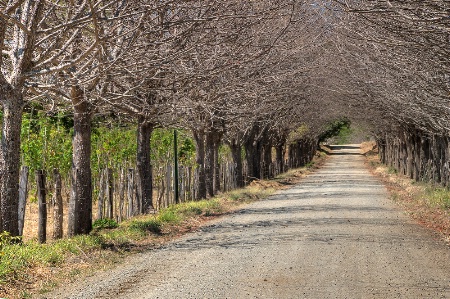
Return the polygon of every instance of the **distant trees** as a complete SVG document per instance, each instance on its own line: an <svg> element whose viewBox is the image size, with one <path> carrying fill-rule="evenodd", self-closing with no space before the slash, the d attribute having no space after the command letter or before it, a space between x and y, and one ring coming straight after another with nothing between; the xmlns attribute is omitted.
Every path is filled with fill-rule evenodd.
<svg viewBox="0 0 450 299"><path fill-rule="evenodd" d="M349 104L354 118L357 111L370 111L363 117L372 124L379 145L381 159L405 174L417 180L429 180L449 186L448 163L449 155L448 139L450 135L449 118L450 97L448 47L450 23L448 16L450 4L446 1L333 1L338 9L347 13L339 18L339 67L346 70L350 85L342 83L346 90L351 90L356 95L349 98Z"/></svg>

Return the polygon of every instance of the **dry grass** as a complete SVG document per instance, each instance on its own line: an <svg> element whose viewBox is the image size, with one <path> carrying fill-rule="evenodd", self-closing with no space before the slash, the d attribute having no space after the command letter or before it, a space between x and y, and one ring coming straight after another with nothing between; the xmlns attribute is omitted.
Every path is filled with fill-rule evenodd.
<svg viewBox="0 0 450 299"><path fill-rule="evenodd" d="M37 239L38 233L38 204L35 202L27 202L25 217L23 236L23 241L28 241ZM53 216L53 210L50 204L48 204L47 215L47 239L51 238L53 234L53 223L54 225ZM67 202L63 202L63 217L64 221L63 226L63 234L66 235L67 233L67 225L66 221L68 216L68 206Z"/></svg>
<svg viewBox="0 0 450 299"><path fill-rule="evenodd" d="M377 153L377 145L375 141L370 141L368 142L363 142L361 145L361 153L365 155L376 155Z"/></svg>

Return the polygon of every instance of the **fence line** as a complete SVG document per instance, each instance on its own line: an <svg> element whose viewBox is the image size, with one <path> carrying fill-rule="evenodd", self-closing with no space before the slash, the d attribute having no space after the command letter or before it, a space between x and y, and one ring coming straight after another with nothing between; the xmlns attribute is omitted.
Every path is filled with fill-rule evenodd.
<svg viewBox="0 0 450 299"><path fill-rule="evenodd" d="M116 169L106 168L99 171L99 180L93 182L95 186L93 211L97 211L94 219L110 218L120 222L141 213L141 205L137 193L135 168L122 168ZM47 181L46 189L48 194L52 194L50 203L46 204L45 199L41 199L42 193L40 195L41 205L48 213L40 209L41 217L49 217L49 224L48 233L55 239L61 238L63 234L63 214L67 215L69 181L62 181L59 172L56 168L50 180L46 178L47 174L40 171L43 181ZM167 207L175 202L173 181L174 168L171 163L153 170L153 207L157 210ZM179 202L186 202L194 199L198 193L198 168L193 166L179 165ZM236 171L236 165L230 161L225 161L220 164L218 178L220 182L220 192L226 192L236 189L238 185ZM26 201L29 182L28 177L28 168L24 165L21 180L21 198L19 218L19 222L24 223L25 219ZM286 170L282 165L278 165L274 162L269 167L270 176L276 175ZM46 234L45 228L39 227L40 240L45 242L45 237L41 234ZM247 177L247 166L244 160L243 165L243 178ZM35 223L43 223L44 219L39 218Z"/></svg>

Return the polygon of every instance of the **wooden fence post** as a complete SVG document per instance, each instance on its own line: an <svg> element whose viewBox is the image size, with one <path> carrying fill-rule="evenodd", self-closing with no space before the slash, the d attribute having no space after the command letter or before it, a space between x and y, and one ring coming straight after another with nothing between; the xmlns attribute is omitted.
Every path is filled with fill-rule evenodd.
<svg viewBox="0 0 450 299"><path fill-rule="evenodd" d="M39 243L46 243L46 234L47 216L46 201L45 178L45 174L43 170L36 170L35 175L36 173L36 180L38 199L39 218L38 223L38 239Z"/></svg>
<svg viewBox="0 0 450 299"><path fill-rule="evenodd" d="M170 187L174 187L172 185L171 177L172 179L172 169L171 165L167 165L166 172L166 181L167 179L166 187L167 185L166 194L166 202L165 207L169 206L171 202L171 194L172 188Z"/></svg>
<svg viewBox="0 0 450 299"><path fill-rule="evenodd" d="M53 216L54 220L53 229L53 239L61 239L63 236L63 201L61 191L62 187L61 178L59 171L55 168L53 171L54 183L53 206Z"/></svg>
<svg viewBox="0 0 450 299"><path fill-rule="evenodd" d="M114 206L113 201L114 190L113 181L113 172L111 168L107 168L106 171L106 177L105 181L106 189L106 198L107 202L106 206L107 208L106 213L106 217L112 220L114 216L113 213Z"/></svg>
<svg viewBox="0 0 450 299"><path fill-rule="evenodd" d="M19 202L18 211L19 215L18 216L19 235L23 235L23 232L25 216L26 200L27 200L28 192L27 185L28 187L28 178L29 170L28 166L23 166L20 173L19 190Z"/></svg>
<svg viewBox="0 0 450 299"><path fill-rule="evenodd" d="M135 211L137 209L135 192L134 173L134 169L128 169L127 191L128 205L128 218L129 218L136 215Z"/></svg>
<svg viewBox="0 0 450 299"><path fill-rule="evenodd" d="M98 197L97 212L97 219L103 219L104 200L104 196L105 176L105 171L101 170L100 171L99 191Z"/></svg>
<svg viewBox="0 0 450 299"><path fill-rule="evenodd" d="M118 221L120 222L123 220L124 216L124 206L125 192L126 180L125 169L123 168L122 167L120 171L119 188L119 194Z"/></svg>

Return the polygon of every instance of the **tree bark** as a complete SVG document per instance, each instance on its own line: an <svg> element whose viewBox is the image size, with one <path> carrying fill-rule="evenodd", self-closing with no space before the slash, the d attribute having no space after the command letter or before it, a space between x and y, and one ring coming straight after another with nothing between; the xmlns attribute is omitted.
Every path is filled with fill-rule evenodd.
<svg viewBox="0 0 450 299"><path fill-rule="evenodd" d="M275 147L276 153L276 164L280 174L284 172L284 144L279 144Z"/></svg>
<svg viewBox="0 0 450 299"><path fill-rule="evenodd" d="M248 183L256 179L260 179L261 177L262 146L262 142L258 140L250 140L244 144L245 151L248 170L248 178L246 179Z"/></svg>
<svg viewBox="0 0 450 299"><path fill-rule="evenodd" d="M72 87L71 94L74 110L74 126L73 149L72 180L72 189L69 207L68 235L71 236L82 234L88 234L92 229L92 179L90 162L91 150L91 126L92 108L90 103L84 99L84 93L78 86Z"/></svg>
<svg viewBox="0 0 450 299"><path fill-rule="evenodd" d="M3 216L2 207L3 205L1 197L1 188L0 190L0 231L3 231L3 222L2 218ZM2 151L0 148L0 189L1 187L2 176L3 168L3 164ZM19 234L20 236L20 231Z"/></svg>
<svg viewBox="0 0 450 299"><path fill-rule="evenodd" d="M206 133L205 152L205 181L207 193L208 196L213 197L214 195L214 135L213 137L214 131L210 131Z"/></svg>
<svg viewBox="0 0 450 299"><path fill-rule="evenodd" d="M137 148L136 165L137 175L136 179L137 189L137 194L141 209L140 213L148 213L153 208L152 195L153 190L152 185L152 169L150 153L150 140L153 129L153 125L143 117L138 117L137 142Z"/></svg>
<svg viewBox="0 0 450 299"><path fill-rule="evenodd" d="M3 101L3 118L2 131L1 150L2 154L1 185L0 193L1 203L1 214L2 222L1 231L7 231L13 236L19 236L18 215L19 187L20 157L20 139L23 105L23 99L20 93L9 90L3 90L6 100Z"/></svg>
<svg viewBox="0 0 450 299"><path fill-rule="evenodd" d="M419 181L420 180L421 166L421 153L420 149L421 141L421 137L420 132L416 131L413 136L414 144L414 168L413 177L415 181Z"/></svg>
<svg viewBox="0 0 450 299"><path fill-rule="evenodd" d="M25 218L26 205L28 194L28 183L29 169L27 166L23 166L20 173L19 186L19 205L18 210L19 216L18 214L19 235L23 235L24 222Z"/></svg>
<svg viewBox="0 0 450 299"><path fill-rule="evenodd" d="M196 144L196 161L198 169L198 191L196 195L196 199L202 199L206 198L207 192L206 188L205 173L205 159L204 130L197 130L199 131L194 130L193 133Z"/></svg>
<svg viewBox="0 0 450 299"><path fill-rule="evenodd" d="M219 153L219 149L222 137L222 134L216 132L213 137L214 139L214 194L217 194L220 190L220 174Z"/></svg>
<svg viewBox="0 0 450 299"><path fill-rule="evenodd" d="M229 144L231 150L233 161L235 165L235 170L236 184L237 188L241 188L244 187L243 170L242 158L241 151L241 145L239 144L234 140L232 140Z"/></svg>
<svg viewBox="0 0 450 299"><path fill-rule="evenodd" d="M247 178L245 179L248 184L250 182L257 178L257 174L255 170L256 166L254 165L255 163L256 148L253 143L253 140L248 140L244 145L245 154L245 158L247 163Z"/></svg>
<svg viewBox="0 0 450 299"><path fill-rule="evenodd" d="M263 142L262 147L262 152L263 150L262 157L262 173L261 177L265 179L272 178L271 163L272 165L272 145L268 137L261 141Z"/></svg>

